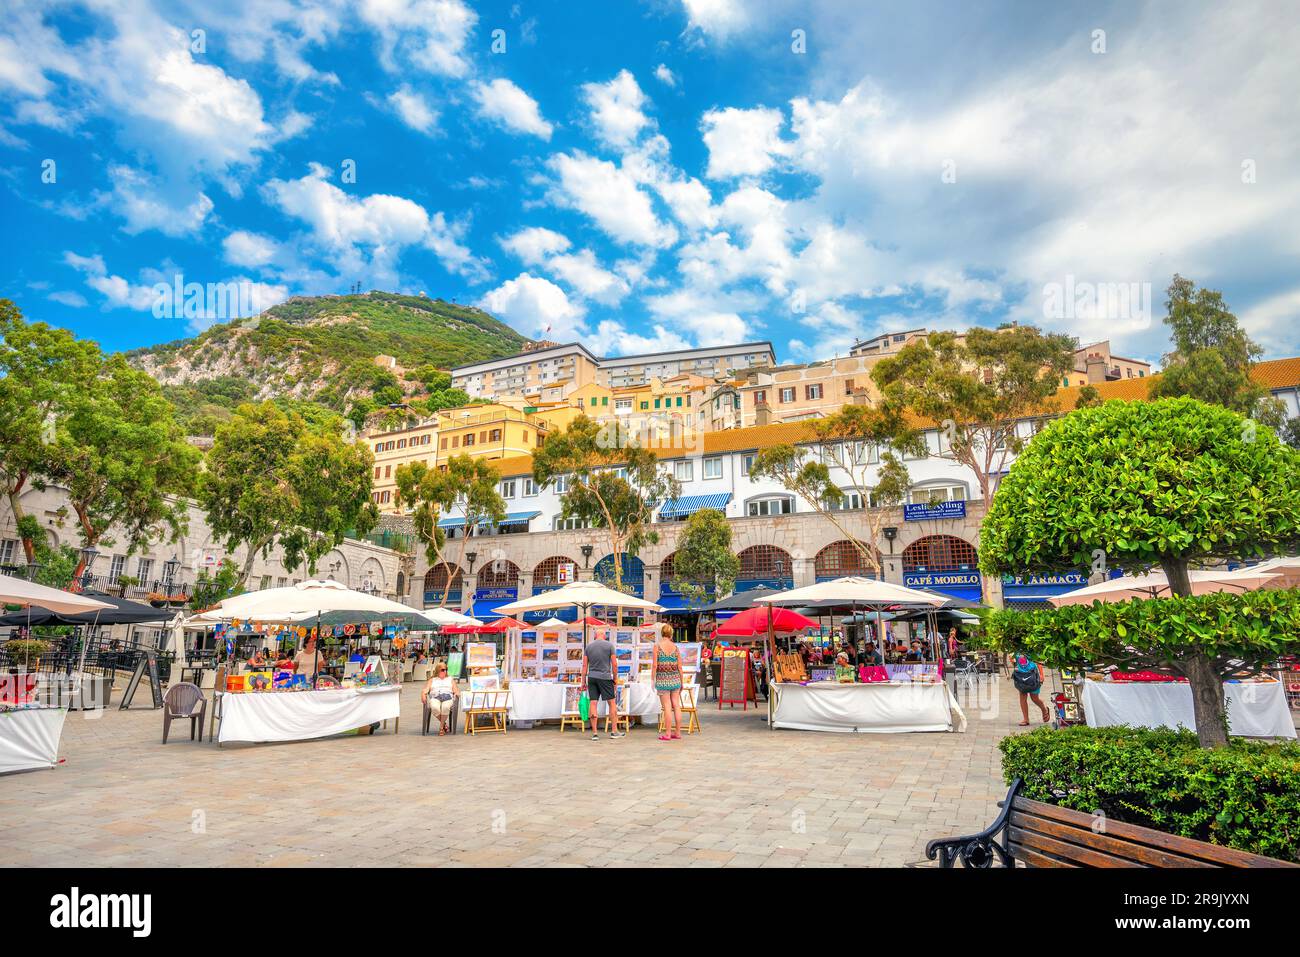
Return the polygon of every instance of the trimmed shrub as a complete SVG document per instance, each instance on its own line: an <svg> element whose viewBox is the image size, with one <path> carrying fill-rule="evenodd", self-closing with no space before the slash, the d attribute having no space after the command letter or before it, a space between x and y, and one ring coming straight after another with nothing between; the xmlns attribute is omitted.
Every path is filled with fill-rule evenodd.
<svg viewBox="0 0 1300 957"><path fill-rule="evenodd" d="M1022 793L1027 798L1091 813L1099 809L1109 818L1262 855L1300 862L1300 745L1254 742L1233 738L1225 748L1202 749L1194 732L1080 726L1056 730L1042 728L1028 734L1009 736L1000 742L1003 772L1008 785L1017 776L1023 780Z"/></svg>

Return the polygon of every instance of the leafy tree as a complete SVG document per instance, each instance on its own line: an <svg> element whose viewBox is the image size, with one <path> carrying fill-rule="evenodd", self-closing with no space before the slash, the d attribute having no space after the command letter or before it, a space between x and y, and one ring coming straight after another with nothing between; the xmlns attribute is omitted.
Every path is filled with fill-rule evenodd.
<svg viewBox="0 0 1300 957"><path fill-rule="evenodd" d="M1073 368L1076 340L1061 334L1044 335L1034 327L1016 326L996 330L972 328L963 337L951 332L932 333L928 338L908 344L895 355L882 358L872 371L873 379L887 399L940 426L942 438L955 460L975 473L985 503L992 499L994 479L1025 444L1015 431L1019 420L1043 410L1045 400L1055 392L1065 373Z"/></svg>
<svg viewBox="0 0 1300 957"><path fill-rule="evenodd" d="M896 453L920 454L926 448L918 432L909 426L898 406L887 403L881 406L846 405L839 412L815 421L812 427L818 443L817 448L779 444L758 451L750 470L751 477L769 477L781 483L786 490L800 496L839 530L880 577L879 543L887 510L904 502L910 482L909 472ZM845 510L843 483L864 498L862 510ZM872 450L879 450L879 466L872 464ZM848 483L837 480L841 474Z"/></svg>
<svg viewBox="0 0 1300 957"><path fill-rule="evenodd" d="M506 503L499 490L500 473L487 459L459 455L448 459L444 468L434 469L419 461L399 466L395 474L398 491L398 502L412 507L414 528L418 539L425 544L426 556L432 566L442 565L451 574L452 565L446 558L446 533L438 527L440 519L458 509L464 520L464 533L458 537L459 547L455 567L463 568L469 540L483 528L496 528L506 518ZM442 605L447 601L447 591L443 592Z"/></svg>
<svg viewBox="0 0 1300 957"><path fill-rule="evenodd" d="M635 556L642 546L655 543L660 539L653 525L654 508L680 495L680 483L659 467L656 455L636 442L633 431L616 422L599 424L584 415L573 420L567 429L549 438L533 455L533 476L538 485L547 485L565 477L568 489L561 496L562 515L566 518L577 518L607 533L614 569L613 587L621 591L623 554Z"/></svg>
<svg viewBox="0 0 1300 957"><path fill-rule="evenodd" d="M199 463L198 451L187 443L171 407L154 378L129 366L121 355L106 359L93 381L68 400L66 416L55 425L47 478L65 488L83 546L114 543L108 536L113 528L124 531L127 556L142 550L152 541L177 541L188 525L188 495L192 490ZM79 561L74 577L80 577L84 568Z"/></svg>
<svg viewBox="0 0 1300 957"><path fill-rule="evenodd" d="M1250 339L1224 301L1219 291L1196 287L1192 281L1176 274L1167 290L1165 323L1169 328L1174 350L1164 356L1162 374L1151 383L1151 398L1188 396L1247 415L1264 412L1271 426L1281 425L1271 405L1261 409L1261 401L1269 396L1268 390L1251 378L1250 369L1263 350Z"/></svg>
<svg viewBox="0 0 1300 957"><path fill-rule="evenodd" d="M245 586L257 554L267 555L277 543L282 547L284 567L290 572L305 563L314 574L316 562L352 531L362 535L375 525L378 513L370 499L373 456L364 444L347 442L340 433L341 421L335 418L329 427L311 427L298 413L284 410L271 402L239 406L230 422L219 427L197 495L214 535L233 551L244 545L248 549L236 583L239 589Z"/></svg>
<svg viewBox="0 0 1300 957"><path fill-rule="evenodd" d="M222 559L215 572L210 574L206 568L199 573L191 592L189 605L191 609L198 611L210 608L226 598L231 597L243 591L240 567L228 559Z"/></svg>
<svg viewBox="0 0 1300 957"><path fill-rule="evenodd" d="M26 561L33 562L44 539L36 518L26 515L20 498L27 488L43 484L45 477L59 470L53 446L57 420L67 415L71 399L91 384L103 360L95 343L76 339L71 333L40 323L26 323L17 306L8 299L0 299L0 485L17 523Z"/></svg>
<svg viewBox="0 0 1300 957"><path fill-rule="evenodd" d="M1190 597L1190 565L1226 559L1250 559L1300 546L1300 454L1282 444L1271 431L1229 410L1187 398L1142 402L1111 401L1099 407L1075 411L1047 427L1029 445L1002 482L981 528L980 568L988 575L1025 570L1064 571L1089 566L1117 566L1136 572L1158 566L1166 573L1174 596ZM1230 635L1197 625L1174 599L1152 599L1172 603L1160 607L1161 622L1139 627L1116 627L1117 642L1108 633L1070 627L1071 613L1043 612L1057 626L1027 648L1049 665L1073 665L1081 660L1141 666L1186 677L1192 689L1199 737L1207 747L1225 743L1222 682L1232 672L1231 657L1250 667L1278 655L1277 636L1268 637L1243 603ZM1015 643L1018 619L1002 617L1003 648ZM1024 625L1027 637L1039 625Z"/></svg>
<svg viewBox="0 0 1300 957"><path fill-rule="evenodd" d="M694 603L704 602L711 595L725 595L730 593L740 570L739 560L732 547L732 531L724 513L715 509L700 509L688 517L678 538L673 564L674 577L670 584Z"/></svg>
<svg viewBox="0 0 1300 957"><path fill-rule="evenodd" d="M1086 385L1081 388L1075 404L1075 409L1094 407L1103 403L1099 392L1093 385Z"/></svg>

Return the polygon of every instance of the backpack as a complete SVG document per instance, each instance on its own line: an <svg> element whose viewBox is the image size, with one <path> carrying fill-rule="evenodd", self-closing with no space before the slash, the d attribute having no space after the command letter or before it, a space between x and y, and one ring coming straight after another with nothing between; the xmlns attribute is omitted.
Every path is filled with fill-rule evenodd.
<svg viewBox="0 0 1300 957"><path fill-rule="evenodd" d="M1012 676L1014 685L1018 692L1027 693L1033 693L1041 687L1041 679L1036 666L1027 670L1013 669Z"/></svg>

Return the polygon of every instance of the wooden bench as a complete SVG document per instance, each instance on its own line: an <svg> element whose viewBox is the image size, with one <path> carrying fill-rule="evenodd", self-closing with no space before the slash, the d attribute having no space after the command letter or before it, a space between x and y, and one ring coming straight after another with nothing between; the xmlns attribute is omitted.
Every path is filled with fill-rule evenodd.
<svg viewBox="0 0 1300 957"><path fill-rule="evenodd" d="M990 827L976 835L932 840L926 846L926 857L949 869L959 860L965 868L1015 867L1018 862L1027 867L1076 868L1149 867L1295 867L1299 865L1234 849L1020 797L1021 779L1016 778L1001 805L1002 811Z"/></svg>

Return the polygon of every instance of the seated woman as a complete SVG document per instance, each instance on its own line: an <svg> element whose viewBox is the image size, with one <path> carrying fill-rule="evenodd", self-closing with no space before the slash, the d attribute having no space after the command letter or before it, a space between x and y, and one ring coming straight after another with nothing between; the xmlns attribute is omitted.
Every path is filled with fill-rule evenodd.
<svg viewBox="0 0 1300 957"><path fill-rule="evenodd" d="M267 667L268 661L263 649L259 647L254 652L247 662L248 670L263 670Z"/></svg>
<svg viewBox="0 0 1300 957"><path fill-rule="evenodd" d="M847 653L840 653L836 659L835 674L837 683L852 683L856 682L857 676L855 668L849 663L849 659Z"/></svg>
<svg viewBox="0 0 1300 957"><path fill-rule="evenodd" d="M440 736L448 734L447 720L458 692L455 681L448 676L448 669L446 663L440 663L433 669L420 698L438 718L440 725Z"/></svg>
<svg viewBox="0 0 1300 957"><path fill-rule="evenodd" d="M288 652L281 650L273 666L278 670L294 670L294 660Z"/></svg>
<svg viewBox="0 0 1300 957"><path fill-rule="evenodd" d="M910 648L906 656L907 662L925 662L925 653L919 640L913 640Z"/></svg>

